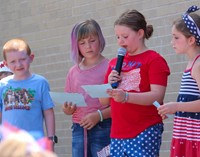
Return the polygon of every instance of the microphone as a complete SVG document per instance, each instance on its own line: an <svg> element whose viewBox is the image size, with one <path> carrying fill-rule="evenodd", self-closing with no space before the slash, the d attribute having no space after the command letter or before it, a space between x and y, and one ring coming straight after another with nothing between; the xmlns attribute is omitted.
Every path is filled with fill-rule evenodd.
<svg viewBox="0 0 200 157"><path fill-rule="evenodd" d="M118 50L118 56L115 69L119 74L120 75L123 62L124 57L126 53L126 49L122 47L121 46ZM114 82L116 83L111 84L112 88L117 88L119 84L119 82Z"/></svg>

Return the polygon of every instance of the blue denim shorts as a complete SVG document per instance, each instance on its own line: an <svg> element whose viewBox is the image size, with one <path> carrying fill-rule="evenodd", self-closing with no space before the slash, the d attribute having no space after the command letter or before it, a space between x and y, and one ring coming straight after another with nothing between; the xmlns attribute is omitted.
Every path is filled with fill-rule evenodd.
<svg viewBox="0 0 200 157"><path fill-rule="evenodd" d="M87 157L97 157L97 152L104 148L106 146L110 144L110 133L111 123L111 119L106 119L102 122L100 122L90 130L87 130ZM75 123L73 123L72 128L72 157L84 157L84 129L79 124Z"/></svg>
<svg viewBox="0 0 200 157"><path fill-rule="evenodd" d="M117 139L113 138L111 139L110 152L110 156L113 157L158 157L161 144L163 128L163 124L157 124L155 125L150 127L145 130L137 136L135 138L121 139Z"/></svg>

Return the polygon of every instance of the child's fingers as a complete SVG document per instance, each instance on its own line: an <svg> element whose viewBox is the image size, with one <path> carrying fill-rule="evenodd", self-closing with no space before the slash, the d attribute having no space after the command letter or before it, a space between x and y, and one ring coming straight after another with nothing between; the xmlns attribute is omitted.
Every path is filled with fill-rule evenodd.
<svg viewBox="0 0 200 157"><path fill-rule="evenodd" d="M73 111L77 110L76 109L76 104L75 106L74 104L70 106L70 109Z"/></svg>
<svg viewBox="0 0 200 157"><path fill-rule="evenodd" d="M65 102L63 106L66 108L68 108L70 104L70 102Z"/></svg>
<svg viewBox="0 0 200 157"><path fill-rule="evenodd" d="M166 119L169 118L165 115L163 115L161 116L164 121Z"/></svg>

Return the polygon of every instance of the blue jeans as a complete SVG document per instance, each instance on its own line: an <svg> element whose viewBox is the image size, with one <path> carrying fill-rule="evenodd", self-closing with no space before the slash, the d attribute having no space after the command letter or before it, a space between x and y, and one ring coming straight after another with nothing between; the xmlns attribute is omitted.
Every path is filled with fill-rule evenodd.
<svg viewBox="0 0 200 157"><path fill-rule="evenodd" d="M100 122L90 130L87 130L87 157L97 157L97 152L99 151L109 144L110 144L110 133L111 123L111 119L106 119L102 122ZM73 123L72 128L72 157L84 157L84 131L83 127L80 127L80 125L76 123Z"/></svg>

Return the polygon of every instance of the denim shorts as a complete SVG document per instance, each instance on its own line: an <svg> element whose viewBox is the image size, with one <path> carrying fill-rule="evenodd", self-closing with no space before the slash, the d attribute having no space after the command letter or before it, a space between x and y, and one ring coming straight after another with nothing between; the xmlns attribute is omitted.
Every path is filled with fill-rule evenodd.
<svg viewBox="0 0 200 157"><path fill-rule="evenodd" d="M87 130L87 157L97 157L97 152L104 148L106 146L110 144L110 133L111 123L111 119L106 119L102 122L100 122L90 130ZM73 123L72 128L72 157L84 157L84 131L83 127L76 123Z"/></svg>
<svg viewBox="0 0 200 157"><path fill-rule="evenodd" d="M120 139L113 138L111 139L110 152L110 156L113 157L158 157L161 144L163 128L163 124L157 124L148 128L134 138Z"/></svg>

